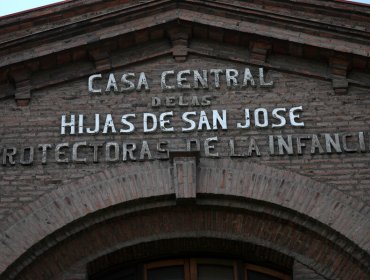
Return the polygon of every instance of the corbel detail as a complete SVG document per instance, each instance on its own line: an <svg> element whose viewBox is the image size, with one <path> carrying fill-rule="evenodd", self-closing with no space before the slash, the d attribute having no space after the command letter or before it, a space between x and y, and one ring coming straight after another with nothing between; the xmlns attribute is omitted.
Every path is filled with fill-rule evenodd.
<svg viewBox="0 0 370 280"><path fill-rule="evenodd" d="M168 30L168 35L171 41L172 47L172 52L174 59L178 62L182 62L186 61L188 54L188 47L190 35L190 29L184 27L178 26Z"/></svg>
<svg viewBox="0 0 370 280"><path fill-rule="evenodd" d="M175 152L170 152L170 157L173 163L173 178L176 198L179 202L184 201L191 201L196 198L197 182L197 169L198 153L192 152Z"/></svg>
<svg viewBox="0 0 370 280"><path fill-rule="evenodd" d="M252 41L249 46L250 54L250 62L253 63L258 64L262 64L266 63L267 57L268 54L272 47L272 46L269 42L259 41Z"/></svg>
<svg viewBox="0 0 370 280"><path fill-rule="evenodd" d="M89 53L90 58L92 59L95 65L96 70L106 70L111 68L111 61L109 53L106 51L97 49L95 50L90 50Z"/></svg>
<svg viewBox="0 0 370 280"><path fill-rule="evenodd" d="M17 106L28 106L31 98L31 73L26 67L24 68L15 70L10 73L10 77L13 82L14 82L15 90L15 99Z"/></svg>
<svg viewBox="0 0 370 280"><path fill-rule="evenodd" d="M348 85L347 75L350 64L350 62L348 58L344 56L333 56L330 60L329 66L332 79L332 83L333 89L336 95L342 95L347 93Z"/></svg>

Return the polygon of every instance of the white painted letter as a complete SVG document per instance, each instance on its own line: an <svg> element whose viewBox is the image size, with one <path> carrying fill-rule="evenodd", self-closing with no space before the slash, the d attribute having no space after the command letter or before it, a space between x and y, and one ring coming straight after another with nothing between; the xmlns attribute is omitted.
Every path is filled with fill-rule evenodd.
<svg viewBox="0 0 370 280"><path fill-rule="evenodd" d="M130 116L131 117L135 118L137 116L134 114L124 114L126 115L122 115L121 122L123 125L127 125L129 127L126 129L120 129L120 133L128 133L133 132L135 128L133 124L127 120Z"/></svg>
<svg viewBox="0 0 370 280"><path fill-rule="evenodd" d="M225 130L227 130L227 114L226 110L222 110L222 118L220 115L217 110L212 110L213 114L213 130L217 130L218 128L218 124L220 124L222 129Z"/></svg>
<svg viewBox="0 0 370 280"><path fill-rule="evenodd" d="M160 121L160 127L162 131L174 131L174 128L172 127L165 127L166 124L170 124L170 120L165 120L165 117L168 116L173 116L173 112L171 111L172 112L167 112L160 114L159 123Z"/></svg>
<svg viewBox="0 0 370 280"><path fill-rule="evenodd" d="M117 92L118 90L116 81L113 73L112 72L109 76L109 77L106 89L105 91L108 92L112 90L113 87L113 91Z"/></svg>
<svg viewBox="0 0 370 280"><path fill-rule="evenodd" d="M66 134L65 129L67 126L70 127L70 135L76 134L75 133L75 116L73 113L71 116L70 122L67 123L66 120L66 115L62 115L61 124L61 135L62 135Z"/></svg>
<svg viewBox="0 0 370 280"><path fill-rule="evenodd" d="M175 86L170 86L166 84L166 76L169 75L174 75L174 71L172 70L168 71L166 71L162 72L161 77L161 86L162 90L166 90L175 89Z"/></svg>
<svg viewBox="0 0 370 280"><path fill-rule="evenodd" d="M107 114L105 124L103 130L103 134L107 134L108 133L108 129L110 128L112 133L116 133L116 131L112 117L112 115L111 114Z"/></svg>
<svg viewBox="0 0 370 280"><path fill-rule="evenodd" d="M143 125L144 133L150 132L154 132L157 128L157 119L156 115L155 115L151 113L144 113L143 120ZM153 126L150 128L148 128L148 124L150 118Z"/></svg>
<svg viewBox="0 0 370 280"><path fill-rule="evenodd" d="M273 108L272 114L273 118L280 120L280 123L278 124L272 124L273 129L275 127L282 127L286 125L286 121L285 117L278 114L279 111L286 112L286 108L275 108L274 110Z"/></svg>
<svg viewBox="0 0 370 280"><path fill-rule="evenodd" d="M149 91L149 85L148 85L146 77L144 72L141 72L139 77L138 84L136 89L137 91L141 91L142 86L144 86L145 90L145 91Z"/></svg>
<svg viewBox="0 0 370 280"><path fill-rule="evenodd" d="M102 78L102 74L95 74L90 76L89 75L88 84L88 91L91 93L101 93L101 89L100 88L98 89L94 89L93 84L94 80L98 78Z"/></svg>
<svg viewBox="0 0 370 280"><path fill-rule="evenodd" d="M290 122L292 126L304 127L304 122L296 122L300 117L300 115L299 114L295 114L295 111L303 111L302 105L298 107L294 107L290 109L289 114Z"/></svg>
<svg viewBox="0 0 370 280"><path fill-rule="evenodd" d="M182 128L182 131L187 132L187 131L191 131L195 130L196 126L196 124L193 120L186 118L190 115L196 116L196 112L194 111L191 112L187 112L183 113L182 118L183 121L190 124L190 127Z"/></svg>
<svg viewBox="0 0 370 280"><path fill-rule="evenodd" d="M264 108L259 108L254 111L254 116L255 126L258 127L267 127L268 125L268 113L266 109ZM263 122L261 124L260 117L260 113L262 113L263 118Z"/></svg>

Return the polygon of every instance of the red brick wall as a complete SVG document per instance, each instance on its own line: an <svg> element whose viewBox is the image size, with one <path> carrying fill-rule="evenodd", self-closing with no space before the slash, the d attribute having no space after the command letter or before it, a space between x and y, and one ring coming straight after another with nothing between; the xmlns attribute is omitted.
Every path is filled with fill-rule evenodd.
<svg viewBox="0 0 370 280"><path fill-rule="evenodd" d="M146 134L142 133L142 121L137 119L137 132L130 135L111 135L107 138L101 133L95 136L88 135L60 136L60 122L62 114L84 114L90 122L95 113L99 113L103 116L108 113L112 113L118 130L120 117L124 113L161 112L173 110L175 115L185 111L198 111L202 108L150 108L151 96L181 96L180 91L162 94L159 88L160 73L165 70L174 69L191 69L234 68L241 70L247 65L200 57L190 56L187 62L173 66L173 58L161 58L129 67L123 70L137 72L145 71L150 80L151 93L141 93L90 95L87 90L87 78L33 92L30 107L17 107L12 99L1 102L2 136L1 146L6 147L15 146L19 148L29 145L37 147L37 144L86 141L91 142L118 141L135 142L139 144L142 139L148 140L153 149L158 139L171 140L169 147L174 150L185 149L184 138L198 138L203 139L217 135L221 140L216 145L221 157L228 157L227 140L232 137L237 141L240 136L254 136L260 148L262 157L245 158L246 161L253 161L280 169L288 169L321 182L327 183L367 204L370 199L369 187L370 153L347 153L326 155L310 154L308 149L301 155L270 156L268 152L267 135L311 134L364 131L369 136L368 126L369 122L368 113L370 105L366 92L358 88L350 88L348 95L334 96L330 82L276 71L270 71L275 83L273 89L250 89L238 91L225 89L217 90L187 90L184 96L201 95L212 95L212 106L205 109L227 109L229 113L229 130L223 131L181 133L183 132ZM109 164L102 162L93 165L90 151L88 164L55 164L51 149L47 165L40 165L40 151L35 150L35 163L31 166L1 166L1 216L3 220L10 213L51 190L55 189L62 183L70 182L111 166L127 164L123 162ZM265 129L251 128L246 131L234 129L236 118L240 121L244 108L253 108L264 107L270 109L277 107L289 107L303 105L301 117L305 124L305 128L294 128L287 126L282 129ZM115 71L117 78L122 69ZM178 129L182 123L174 123Z"/></svg>
<svg viewBox="0 0 370 280"><path fill-rule="evenodd" d="M227 157L227 148L223 140L232 137L237 139L241 136L254 136L260 147L262 156L239 159L234 159L235 163L251 162L282 170L289 170L326 184L327 192L336 197L334 190L338 189L350 195L347 199L348 204L365 213L368 198L366 190L370 157L368 153L320 155L311 155L307 153L300 155L268 156L268 147L265 140L268 134L300 134L366 131L368 105L364 93L351 87L348 95L334 97L330 82L271 70L270 74L276 83L273 89L249 89L245 91L236 91L224 89L204 91L189 91L189 95L211 94L214 98L210 109L228 109L230 116L246 107L252 108L263 107L270 108L303 105L302 119L305 123L305 128L295 128L287 127L281 130L253 128L244 133L232 127L234 120L230 119L228 131L208 132L203 131L186 134L181 132L148 134L143 137L149 141L155 141L159 139L171 139L170 148L177 150L185 147L183 137L200 138L218 136L221 140L217 146L220 157ZM95 113L112 113L116 117L123 113L154 111L167 111L167 109L152 109L149 104L151 96L159 95L163 96L171 94L159 92L159 76L162 71L172 69L174 60L170 57L165 57L138 64L124 70L137 72L144 71L150 79L151 93L112 94L92 97L87 91L87 78L51 87L33 93L31 104L27 107L16 107L12 99L1 103L3 117L6 121L2 141L3 146L13 146L36 145L40 143L54 143L84 141L128 141L141 142L144 134L138 131L128 136L99 136L60 136L60 116L66 113L82 113L90 117ZM40 196L50 193L54 196L60 186L78 186L78 180L101 171L114 169L120 167L123 171L133 165L127 162L107 163L103 162L92 164L90 151L88 164L56 164L51 154L46 165L41 165L39 155L33 166L2 166L1 170L4 180L1 181L4 201L2 201L4 228L9 227L9 217L15 210L26 209L31 202L36 202ZM176 69L193 69L232 68L241 69L246 65L190 55L186 62L176 65ZM227 181L218 181L217 172L207 184L205 177L201 178L200 192L208 192L206 188L215 179L215 186L220 183L220 189L210 190L211 193L223 193L223 188L228 185ZM349 233L351 231L342 223L340 229ZM170 108L176 113L186 109ZM297 197L304 203L306 197ZM140 129L142 124L138 122L136 126ZM189 108L185 110L200 110L195 108ZM110 194L106 192L106 196L109 201ZM180 95L177 91L170 95ZM326 221L330 221L331 217L325 217ZM110 175L104 175L108 181ZM145 163L135 163L139 166ZM33 209L38 204L32 204Z"/></svg>
<svg viewBox="0 0 370 280"><path fill-rule="evenodd" d="M0 68L0 160L3 160L3 148L33 146L35 150L35 163L22 167L17 154L15 166L0 164L0 249L3 253L2 271L15 260L15 264L8 272L18 272L34 261L34 265L26 269L35 273L20 276L29 279L41 273L38 265L50 255L59 256L64 253L54 246L62 235L66 242L83 242L77 232L86 226L86 230L107 218L99 211L112 206L128 205L138 199L138 207L143 207L147 198L154 196L171 198L165 203L181 203L185 198L202 203L237 209L247 207L249 211L258 211L265 206L267 215L294 224L291 230L299 234L273 249L300 260L293 266L294 278L303 280L350 275L346 268L352 269L361 277L365 277L369 243L366 239L369 227L370 192L369 67L366 33L369 27L366 12L357 7L341 3L301 0L299 11L280 1L253 1L248 7L257 13L251 17L248 9L239 10L239 1L211 3L199 4L199 10L185 1L153 8L142 14L128 9L133 3L110 1L109 7L86 5L83 9L73 8L75 4L67 2L63 20L57 6L48 21L20 16L18 25L11 18L1 20L4 28L0 37L2 65L18 60L28 62ZM88 156L88 163L57 164L54 158L54 147L50 150L47 165L42 164L38 144L86 141L91 142L135 142L140 149L142 139L148 141L154 157L157 141L168 140L170 150L185 150L187 138L204 139L216 136L220 140L215 145L220 158L206 159L202 142L199 162L184 163L183 154L173 161L139 162L123 162L109 163L103 161L92 163L92 150L82 149L80 156ZM167 70L233 68L241 71L248 66L255 75L262 65L268 73L268 79L274 79L274 88L227 89L222 75L221 89L161 91L160 74ZM350 153L310 154L309 147L299 156L295 147L293 155L269 155L268 135L307 135L329 133L353 133L364 132L366 151ZM60 135L61 114L85 114L88 126L95 113L113 115L117 130L121 114L136 113L138 117L135 123L137 129L133 134ZM303 106L301 117L305 127L235 129L235 122L242 120L243 109L290 107ZM151 92L114 93L98 95L87 93L88 74L102 73L106 82L109 72L115 73L118 81L123 72L146 72ZM180 112L212 110L228 110L228 131L209 131L181 132ZM142 133L141 114L145 112L157 113L173 111L175 132ZM151 97L205 96L210 94L212 106L207 107L151 107ZM228 140L235 139L238 151L243 137L255 137L262 156L229 159ZM283 243L277 227L269 224L255 235L268 245L274 237ZM264 17L275 17L275 14L295 16L296 27L275 18L272 26ZM92 249L89 261L76 254L64 262L81 261L83 267L101 253ZM66 25L86 17L87 21L75 30ZM122 7L126 16L103 15L106 11L117 12ZM23 45L25 33L40 32ZM29 106L18 107L12 96L22 105L27 104L30 89L32 95ZM88 225L86 221L95 211L99 217ZM94 16L107 16L107 22L95 22ZM166 8L181 5L177 14ZM36 252L45 256L36 259L28 256ZM85 221L75 228L72 222L79 219ZM112 244L102 250L113 250L117 244ZM336 51L357 53L357 55L341 54ZM269 14L260 15L262 6ZM57 27L61 30L59 37L54 33ZM181 25L182 20L196 23ZM103 40L104 35L112 35L111 39ZM315 244L308 249L307 240ZM34 18L44 14L33 12ZM78 208L80 199L86 204ZM269 229L278 236L269 236ZM330 22L332 29L324 32ZM66 47L66 51L51 54ZM52 242L40 242L44 237ZM292 242L298 244L296 248L291 248ZM214 202L208 196L220 199ZM98 157L105 158L101 150ZM254 242L245 237L244 242ZM51 28L48 34L41 32ZM34 57L51 53L41 58Z"/></svg>

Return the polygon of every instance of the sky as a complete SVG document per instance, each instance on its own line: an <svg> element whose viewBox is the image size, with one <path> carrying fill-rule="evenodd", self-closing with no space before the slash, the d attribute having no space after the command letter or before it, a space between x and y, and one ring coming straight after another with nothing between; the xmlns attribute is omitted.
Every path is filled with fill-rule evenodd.
<svg viewBox="0 0 370 280"><path fill-rule="evenodd" d="M0 16L2 16L34 8L62 1L58 0L6 0L0 0ZM370 0L360 0L356 1L352 2L357 2L370 4Z"/></svg>
<svg viewBox="0 0 370 280"><path fill-rule="evenodd" d="M38 7L58 2L63 2L59 0L58 1L52 0L0 0L0 16L3 16L9 14L15 13L21 11L27 10Z"/></svg>

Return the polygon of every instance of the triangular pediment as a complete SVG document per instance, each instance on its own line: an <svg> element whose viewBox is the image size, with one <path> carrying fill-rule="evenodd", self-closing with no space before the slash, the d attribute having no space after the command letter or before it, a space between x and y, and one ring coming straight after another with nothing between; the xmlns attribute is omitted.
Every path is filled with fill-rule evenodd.
<svg viewBox="0 0 370 280"><path fill-rule="evenodd" d="M236 61L310 76L332 81L334 92L345 94L349 83L368 88L369 63L370 25L367 20L370 10L346 3L314 1L258 1L185 1L138 1L90 1L88 5L78 1L58 4L47 9L41 9L22 14L17 17L3 17L0 21L2 32L0 36L0 86L2 90L1 98L15 96L16 100L29 100L33 91L53 84L82 77L98 71L103 71L167 54L172 54L176 63L181 63L191 53ZM79 65L79 71L70 70ZM233 48L245 51L233 51Z"/></svg>

